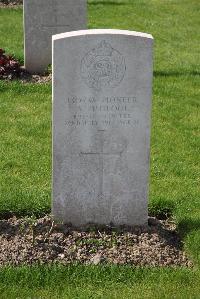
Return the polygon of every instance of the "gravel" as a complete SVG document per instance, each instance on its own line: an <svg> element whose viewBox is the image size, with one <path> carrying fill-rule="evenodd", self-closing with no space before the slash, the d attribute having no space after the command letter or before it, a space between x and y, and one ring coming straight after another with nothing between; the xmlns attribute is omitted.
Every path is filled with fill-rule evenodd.
<svg viewBox="0 0 200 299"><path fill-rule="evenodd" d="M25 72L22 72L20 77L19 79L21 82L26 84L27 83L39 83L39 84L51 82L52 78L52 74L50 73L45 74L41 75L38 74L32 75L24 71Z"/></svg>
<svg viewBox="0 0 200 299"><path fill-rule="evenodd" d="M12 73L0 76L0 80L4 80L8 82L15 80L19 80L20 82L24 84L29 83L39 83L39 84L51 82L52 78L52 74L49 72L50 73L38 74L33 75L27 72L24 68L25 67L20 67L20 70L18 74Z"/></svg>
<svg viewBox="0 0 200 299"><path fill-rule="evenodd" d="M67 264L71 263L98 264L128 264L136 266L180 266L191 267L192 263L182 250L182 245L174 223L169 220L158 220L155 218L149 218L149 225L145 227L136 227L132 228L124 227L116 228L108 226L100 227L90 226L80 229L76 229L67 225L54 223L49 215L39 219L13 217L7 220L0 220L0 266L7 265L11 265L55 263Z"/></svg>
<svg viewBox="0 0 200 299"><path fill-rule="evenodd" d="M23 5L23 0L0 0L0 7L11 7L16 6Z"/></svg>

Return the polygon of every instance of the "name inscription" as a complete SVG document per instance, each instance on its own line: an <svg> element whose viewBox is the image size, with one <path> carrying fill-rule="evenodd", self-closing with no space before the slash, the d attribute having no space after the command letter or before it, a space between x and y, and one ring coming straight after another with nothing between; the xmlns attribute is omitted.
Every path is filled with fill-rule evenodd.
<svg viewBox="0 0 200 299"><path fill-rule="evenodd" d="M95 97L78 97L74 96L66 98L66 103L72 112L73 111L75 112L71 114L70 119L65 121L65 126L96 126L100 125L107 126L112 126L116 125L125 126L133 126L138 125L139 121L133 117L133 113L135 104L137 102L136 97L103 97L99 99Z"/></svg>

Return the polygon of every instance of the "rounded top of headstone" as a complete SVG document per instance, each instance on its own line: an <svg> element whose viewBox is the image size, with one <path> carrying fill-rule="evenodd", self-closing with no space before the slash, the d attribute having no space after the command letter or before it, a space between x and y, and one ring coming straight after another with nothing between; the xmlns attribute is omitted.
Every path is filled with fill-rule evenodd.
<svg viewBox="0 0 200 299"><path fill-rule="evenodd" d="M127 30L109 29L91 29L87 30L82 30L67 32L59 34L53 35L52 38L53 41L56 40L71 37L81 36L90 35L110 34L111 35L124 35L138 37L145 38L153 40L153 38L151 34L133 31Z"/></svg>

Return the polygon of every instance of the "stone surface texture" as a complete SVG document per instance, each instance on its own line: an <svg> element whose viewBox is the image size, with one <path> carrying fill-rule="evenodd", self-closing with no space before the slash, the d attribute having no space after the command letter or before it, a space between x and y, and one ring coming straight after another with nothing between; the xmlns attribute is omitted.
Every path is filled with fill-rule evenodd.
<svg viewBox="0 0 200 299"><path fill-rule="evenodd" d="M142 225L147 223L147 216L150 140L151 108L152 80L152 50L153 38L149 34L120 30L89 30L60 34L53 36L53 203L52 212L55 218L75 226L85 225L89 223L123 225Z"/></svg>
<svg viewBox="0 0 200 299"><path fill-rule="evenodd" d="M86 0L58 0L60 1L52 0L24 0L24 44L25 66L30 73L40 73L44 71L51 62L52 52L52 35L64 32L75 30L86 29L87 27L87 5Z"/></svg>

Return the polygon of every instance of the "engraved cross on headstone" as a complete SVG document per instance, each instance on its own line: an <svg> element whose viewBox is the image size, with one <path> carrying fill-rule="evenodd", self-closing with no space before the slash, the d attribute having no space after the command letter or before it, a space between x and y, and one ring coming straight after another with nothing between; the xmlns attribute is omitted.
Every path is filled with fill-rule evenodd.
<svg viewBox="0 0 200 299"><path fill-rule="evenodd" d="M105 141L104 136L105 130L98 130L99 134L100 144L100 149L99 151L83 152L79 153L82 155L98 155L99 157L99 166L100 164L99 171L100 182L99 187L99 196L102 196L103 194L103 186L104 168L104 156L121 156L121 155L123 151L122 149L120 152L104 152L104 143Z"/></svg>
<svg viewBox="0 0 200 299"><path fill-rule="evenodd" d="M46 12L47 14L48 15L43 17L44 20L48 20L49 18L49 22L45 24L46 23L42 23L41 25L41 29L53 28L55 29L59 27L69 27L69 23L68 25L65 24L66 22L66 13L61 12L63 11L58 11L58 5L54 2L51 3L52 10L51 8L51 13L48 11ZM64 19L65 21L63 25L62 20L61 23L60 24L60 19L63 20Z"/></svg>

